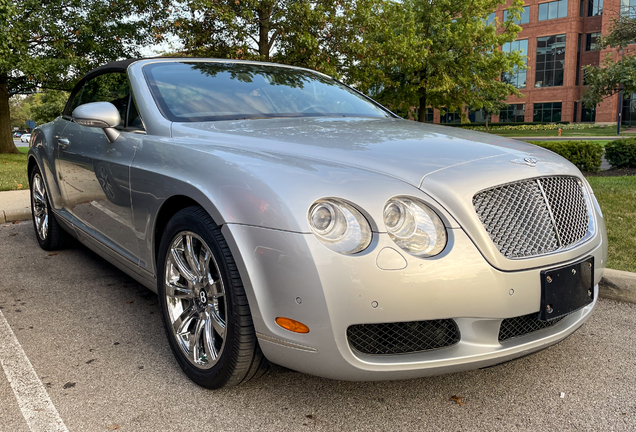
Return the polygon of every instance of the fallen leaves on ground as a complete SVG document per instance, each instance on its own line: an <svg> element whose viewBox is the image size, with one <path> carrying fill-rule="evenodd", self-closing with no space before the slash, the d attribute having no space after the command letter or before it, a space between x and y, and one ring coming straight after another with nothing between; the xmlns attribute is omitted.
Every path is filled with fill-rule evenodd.
<svg viewBox="0 0 636 432"><path fill-rule="evenodd" d="M464 397L463 396L453 395L450 399L450 401L452 401L456 402L457 405L461 405L466 403L463 401Z"/></svg>

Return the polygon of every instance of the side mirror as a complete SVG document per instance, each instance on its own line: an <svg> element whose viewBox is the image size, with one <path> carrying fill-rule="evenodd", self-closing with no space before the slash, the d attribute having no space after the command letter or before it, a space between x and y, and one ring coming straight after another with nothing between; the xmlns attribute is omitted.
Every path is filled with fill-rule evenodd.
<svg viewBox="0 0 636 432"><path fill-rule="evenodd" d="M108 140L111 144L120 136L120 132L114 128L121 123L121 118L118 110L111 102L95 102L78 106L72 113L73 122L83 126L102 128Z"/></svg>

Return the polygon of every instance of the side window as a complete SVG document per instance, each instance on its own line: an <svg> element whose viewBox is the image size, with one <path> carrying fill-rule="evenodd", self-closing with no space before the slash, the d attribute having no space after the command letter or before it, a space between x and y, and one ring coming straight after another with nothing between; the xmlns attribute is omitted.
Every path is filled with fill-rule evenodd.
<svg viewBox="0 0 636 432"><path fill-rule="evenodd" d="M65 115L69 115L70 116L75 108L80 105L80 99L82 91L82 89L80 89L74 96L70 106L68 112L65 112Z"/></svg>
<svg viewBox="0 0 636 432"><path fill-rule="evenodd" d="M107 73L96 77L92 79L85 84L81 93L81 99L79 105L94 102L111 102L119 111L122 121L126 120L130 95L130 88L127 77L125 73Z"/></svg>
<svg viewBox="0 0 636 432"><path fill-rule="evenodd" d="M126 123L126 127L137 130L143 130L144 128L141 118L138 112L134 98L131 98L130 106L128 112L128 117Z"/></svg>

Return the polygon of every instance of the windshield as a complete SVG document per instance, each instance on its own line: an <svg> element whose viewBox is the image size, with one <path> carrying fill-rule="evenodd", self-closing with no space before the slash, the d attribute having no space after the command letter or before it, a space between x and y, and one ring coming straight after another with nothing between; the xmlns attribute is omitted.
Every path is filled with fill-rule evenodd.
<svg viewBox="0 0 636 432"><path fill-rule="evenodd" d="M154 98L166 119L177 122L193 122L274 117L311 117L320 116L391 117L388 112L352 90L332 79L313 72L276 66L235 63L177 62L164 62L146 65L143 70Z"/></svg>

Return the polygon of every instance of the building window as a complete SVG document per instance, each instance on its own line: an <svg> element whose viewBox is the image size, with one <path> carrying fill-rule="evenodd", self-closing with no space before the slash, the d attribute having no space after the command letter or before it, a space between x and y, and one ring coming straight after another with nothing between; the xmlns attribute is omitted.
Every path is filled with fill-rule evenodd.
<svg viewBox="0 0 636 432"><path fill-rule="evenodd" d="M530 10L530 6L526 6L522 8L524 9L520 15L520 19L518 20L514 20L514 23L518 25L523 24L525 24L529 22ZM503 18L504 22L507 20L508 16L508 12L506 9L504 12Z"/></svg>
<svg viewBox="0 0 636 432"><path fill-rule="evenodd" d="M534 103L533 120L535 122L557 122L561 121L562 102L553 102L549 103Z"/></svg>
<svg viewBox="0 0 636 432"><path fill-rule="evenodd" d="M632 126L636 125L636 93L631 93L633 94L627 96L623 101L622 113L621 118L621 125Z"/></svg>
<svg viewBox="0 0 636 432"><path fill-rule="evenodd" d="M582 34L578 34L577 56L576 67L575 85L579 86L580 72L581 50L582 40Z"/></svg>
<svg viewBox="0 0 636 432"><path fill-rule="evenodd" d="M584 16L584 8L585 0L580 0L580 7L579 16L582 17Z"/></svg>
<svg viewBox="0 0 636 432"><path fill-rule="evenodd" d="M561 35L549 36L537 38L537 50L535 80L535 87L550 87L563 85L566 39L566 34Z"/></svg>
<svg viewBox="0 0 636 432"><path fill-rule="evenodd" d="M519 123L525 121L525 104L511 104L513 105L508 105L505 109L501 110L499 116L499 122L514 122Z"/></svg>
<svg viewBox="0 0 636 432"><path fill-rule="evenodd" d="M560 0L551 2L539 4L539 13L538 20L540 21L567 17L568 0Z"/></svg>
<svg viewBox="0 0 636 432"><path fill-rule="evenodd" d="M588 5L588 17L602 15L603 4L603 0L589 0Z"/></svg>
<svg viewBox="0 0 636 432"><path fill-rule="evenodd" d="M596 110L596 105L592 108L587 108L583 105L582 107L581 122L595 122Z"/></svg>
<svg viewBox="0 0 636 432"><path fill-rule="evenodd" d="M622 15L626 15L632 17L636 17L636 0L621 0L621 13Z"/></svg>
<svg viewBox="0 0 636 432"><path fill-rule="evenodd" d="M433 108L428 108L426 109L425 122L428 123L433 123L434 119L434 112ZM415 111L415 115L414 119L417 121L419 118L419 114L420 110L418 107Z"/></svg>
<svg viewBox="0 0 636 432"><path fill-rule="evenodd" d="M485 25L487 26L493 24L494 24L496 15L495 16L495 12L489 14L485 21Z"/></svg>
<svg viewBox="0 0 636 432"><path fill-rule="evenodd" d="M457 123L461 123L461 114L459 111L455 112L451 112L447 111L442 115L440 115L440 123L444 124Z"/></svg>
<svg viewBox="0 0 636 432"><path fill-rule="evenodd" d="M501 79L505 82L512 85L517 88L526 88L526 70L515 70L511 73L503 73ZM527 65L528 43L528 39L524 40L519 40L509 43L505 43L502 47L502 52L509 52L520 51L520 53L524 59L526 65Z"/></svg>
<svg viewBox="0 0 636 432"><path fill-rule="evenodd" d="M598 41L601 35L600 31L595 33L590 33L586 34L586 38L585 51L589 51L596 50L597 44Z"/></svg>
<svg viewBox="0 0 636 432"><path fill-rule="evenodd" d="M578 105L579 103L575 101L574 104L573 118L573 122L575 123L577 122L578 114Z"/></svg>

